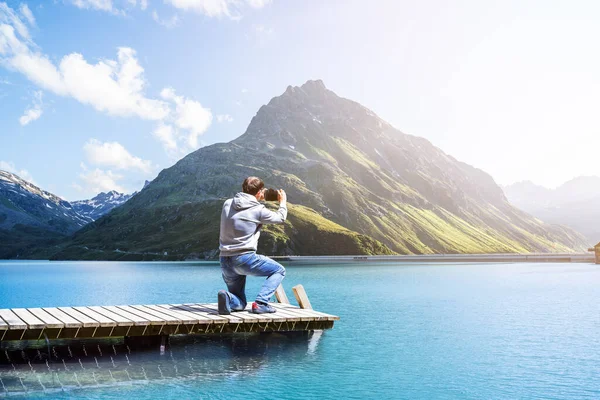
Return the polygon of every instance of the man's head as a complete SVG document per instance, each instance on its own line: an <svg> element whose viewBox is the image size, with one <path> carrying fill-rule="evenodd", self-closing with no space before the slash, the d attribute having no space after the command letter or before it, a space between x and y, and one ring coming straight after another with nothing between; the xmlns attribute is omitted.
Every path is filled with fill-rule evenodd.
<svg viewBox="0 0 600 400"><path fill-rule="evenodd" d="M260 178L254 176L250 176L244 180L242 187L243 192L255 196L259 200L264 197L263 193L264 183Z"/></svg>

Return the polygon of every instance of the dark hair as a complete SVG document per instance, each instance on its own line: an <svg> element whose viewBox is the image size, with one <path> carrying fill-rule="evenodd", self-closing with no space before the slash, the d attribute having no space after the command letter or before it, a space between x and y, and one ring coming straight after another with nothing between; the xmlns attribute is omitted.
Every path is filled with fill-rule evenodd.
<svg viewBox="0 0 600 400"><path fill-rule="evenodd" d="M243 192L248 194L255 195L264 187L264 183L260 178L253 176L246 178L243 183L242 188Z"/></svg>

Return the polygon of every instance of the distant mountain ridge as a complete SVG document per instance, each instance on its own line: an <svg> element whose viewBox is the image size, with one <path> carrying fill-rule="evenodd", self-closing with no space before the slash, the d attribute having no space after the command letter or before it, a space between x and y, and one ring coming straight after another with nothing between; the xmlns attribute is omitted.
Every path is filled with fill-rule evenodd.
<svg viewBox="0 0 600 400"><path fill-rule="evenodd" d="M590 244L596 244L600 239L600 176L580 176L566 182L555 189L546 188L529 181L518 182L504 187L504 191L509 201L516 206L528 212L546 222L568 226L584 234Z"/></svg>
<svg viewBox="0 0 600 400"><path fill-rule="evenodd" d="M10 172L0 170L0 258L16 258L29 255L31 251L42 249L40 257L48 257L53 253L47 246L56 246L64 238L128 200L132 195L125 195L114 191L107 193L101 193L91 200L84 200L71 203L51 193L46 191Z"/></svg>
<svg viewBox="0 0 600 400"><path fill-rule="evenodd" d="M361 238L343 250L367 254L385 251L406 254L437 253L533 252L584 250L587 245L585 238L571 229L543 223L509 204L502 190L487 173L455 159L434 146L425 139L403 133L378 117L374 112L355 102L338 96L326 88L322 81L309 81L300 87L289 86L284 93L260 108L243 135L228 143L219 143L199 149L161 172L158 177L125 204L77 232L56 258L82 257L116 259L127 253L132 258L148 254L164 254L179 259L217 254L219 210L224 199L239 191L242 180L249 175L260 175L270 187L285 188L292 206L297 206L299 218L264 230L259 250L269 254L339 254L337 238L350 234ZM318 226L330 226L325 246L315 247L324 231ZM306 242L307 235L312 235L315 240Z"/></svg>
<svg viewBox="0 0 600 400"><path fill-rule="evenodd" d="M108 192L102 192L95 196L94 198L86 200L79 200L71 202L73 208L77 213L90 222L95 220L112 210L114 208L121 205L131 198L135 194L124 194L113 190Z"/></svg>
<svg viewBox="0 0 600 400"><path fill-rule="evenodd" d="M10 229L19 224L35 226L65 234L69 234L80 228L89 222L75 211L70 203L49 192L45 191L12 173L0 170L0 228Z"/></svg>
<svg viewBox="0 0 600 400"><path fill-rule="evenodd" d="M88 221L77 213L72 207L70 203L22 179L18 176L9 172L0 170L0 258L17 258L21 257L33 248L41 249L55 245L67 236L84 226ZM49 251L39 255L43 258L48 257L53 252Z"/></svg>

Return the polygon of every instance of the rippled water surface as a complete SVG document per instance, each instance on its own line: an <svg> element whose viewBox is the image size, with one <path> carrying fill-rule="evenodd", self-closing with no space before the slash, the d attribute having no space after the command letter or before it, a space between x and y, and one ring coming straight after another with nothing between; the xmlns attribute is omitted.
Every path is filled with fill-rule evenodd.
<svg viewBox="0 0 600 400"><path fill-rule="evenodd" d="M67 346L43 343L25 351L6 344L0 352L0 397L121 399L192 398L239 399L270 398L352 398L497 399L533 398L548 399L600 398L600 266L581 264L351 264L344 265L289 266L284 286L292 298L291 287L302 282L315 309L341 316L334 329L309 335L233 335L221 337L182 337L173 339L165 355L160 355L156 346L133 349L118 340L91 343L75 342ZM223 287L218 264L194 263L14 262L0 262L0 308L198 302L216 302L216 292ZM248 293L254 295L262 281L258 278L249 280Z"/></svg>

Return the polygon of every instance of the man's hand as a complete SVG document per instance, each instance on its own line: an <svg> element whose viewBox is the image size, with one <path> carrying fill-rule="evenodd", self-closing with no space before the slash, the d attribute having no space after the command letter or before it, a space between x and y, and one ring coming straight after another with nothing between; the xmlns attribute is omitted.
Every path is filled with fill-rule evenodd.
<svg viewBox="0 0 600 400"><path fill-rule="evenodd" d="M278 190L278 200L281 204L281 202L286 202L287 200L287 196L284 190L283 189L279 189L281 190Z"/></svg>

